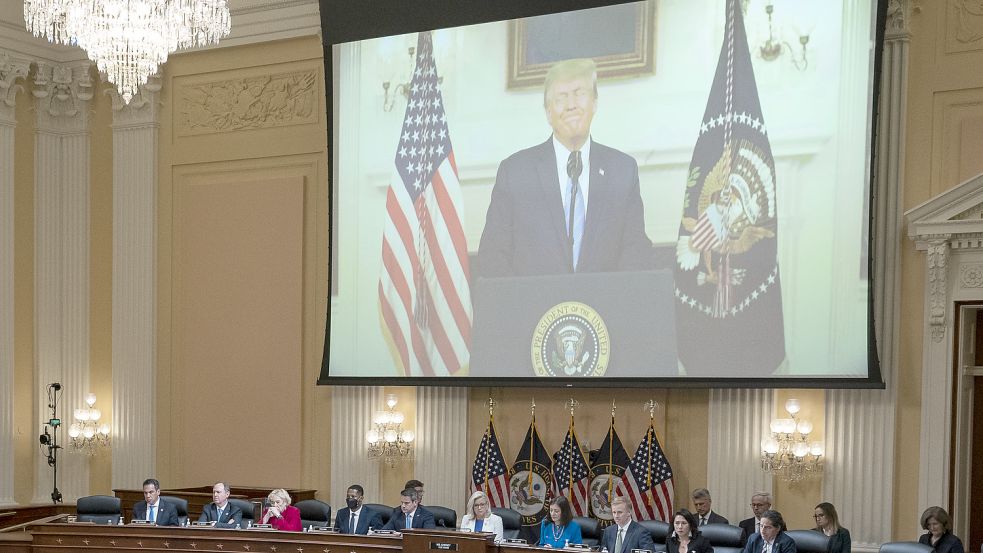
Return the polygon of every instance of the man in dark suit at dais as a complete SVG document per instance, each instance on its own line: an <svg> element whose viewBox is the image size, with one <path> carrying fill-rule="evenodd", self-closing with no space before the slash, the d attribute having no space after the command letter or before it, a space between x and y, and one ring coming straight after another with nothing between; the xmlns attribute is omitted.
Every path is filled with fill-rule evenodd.
<svg viewBox="0 0 983 553"><path fill-rule="evenodd" d="M545 275L581 272L602 272L649 269L652 263L652 246L645 232L637 162L629 155L591 140L590 127L598 106L596 66L591 59L577 59L558 62L548 72L545 83L544 106L547 119L554 132L545 143L515 153L500 164L479 246L478 276L486 277Z"/></svg>

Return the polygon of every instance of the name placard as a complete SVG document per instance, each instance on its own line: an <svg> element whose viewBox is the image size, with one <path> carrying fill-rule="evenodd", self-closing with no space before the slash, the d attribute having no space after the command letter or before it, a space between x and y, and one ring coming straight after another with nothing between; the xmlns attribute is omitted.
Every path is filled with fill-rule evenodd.
<svg viewBox="0 0 983 553"><path fill-rule="evenodd" d="M429 548L430 550L451 551L458 551L458 543L434 542L430 542Z"/></svg>

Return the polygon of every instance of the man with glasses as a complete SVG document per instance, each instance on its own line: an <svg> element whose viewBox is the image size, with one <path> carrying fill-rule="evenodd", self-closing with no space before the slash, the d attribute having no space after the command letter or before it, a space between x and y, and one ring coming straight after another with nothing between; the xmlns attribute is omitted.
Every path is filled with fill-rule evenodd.
<svg viewBox="0 0 983 553"><path fill-rule="evenodd" d="M761 528L761 517L764 512L771 509L772 506L771 493L762 491L756 492L751 496L750 506L754 516L743 520L738 524L742 531L742 545L746 545L750 536L760 532Z"/></svg>

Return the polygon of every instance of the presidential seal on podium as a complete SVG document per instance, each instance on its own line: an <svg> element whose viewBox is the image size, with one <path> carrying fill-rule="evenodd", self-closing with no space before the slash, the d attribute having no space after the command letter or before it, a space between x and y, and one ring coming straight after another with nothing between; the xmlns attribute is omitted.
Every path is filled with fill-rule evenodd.
<svg viewBox="0 0 983 553"><path fill-rule="evenodd" d="M533 332L532 345L532 363L536 376L573 377L592 377L604 375L607 369L610 353L610 338L604 321L592 307L580 302L563 302L552 307L541 317Z"/></svg>

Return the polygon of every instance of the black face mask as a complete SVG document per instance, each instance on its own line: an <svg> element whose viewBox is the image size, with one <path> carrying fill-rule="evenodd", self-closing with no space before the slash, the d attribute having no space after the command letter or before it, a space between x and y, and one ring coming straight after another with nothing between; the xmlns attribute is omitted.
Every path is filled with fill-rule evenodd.
<svg viewBox="0 0 983 553"><path fill-rule="evenodd" d="M350 510L354 510L358 509L359 503L358 499L352 498L347 498L346 501L347 505Z"/></svg>

